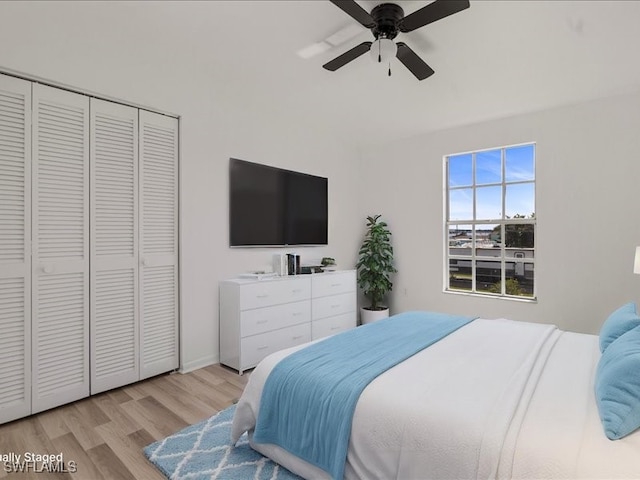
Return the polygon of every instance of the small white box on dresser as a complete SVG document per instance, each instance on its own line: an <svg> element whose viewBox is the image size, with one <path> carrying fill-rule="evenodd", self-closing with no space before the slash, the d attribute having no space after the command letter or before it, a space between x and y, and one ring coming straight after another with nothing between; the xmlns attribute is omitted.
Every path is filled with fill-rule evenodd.
<svg viewBox="0 0 640 480"><path fill-rule="evenodd" d="M227 280L220 283L220 363L242 372L254 367L265 357L273 352L356 327L357 320L355 271L338 271L325 273L277 277L261 280L244 278Z"/></svg>

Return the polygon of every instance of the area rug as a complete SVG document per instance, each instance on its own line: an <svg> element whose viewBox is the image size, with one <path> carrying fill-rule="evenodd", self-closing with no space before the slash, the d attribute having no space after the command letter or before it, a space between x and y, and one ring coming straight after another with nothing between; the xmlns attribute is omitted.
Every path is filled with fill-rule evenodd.
<svg viewBox="0 0 640 480"><path fill-rule="evenodd" d="M148 459L168 478L174 480L182 479L187 480L290 480L301 478L258 453L249 446L247 435L243 435L235 446L231 444L231 424L235 409L234 405L204 421L186 428L164 439L145 447L144 452Z"/></svg>

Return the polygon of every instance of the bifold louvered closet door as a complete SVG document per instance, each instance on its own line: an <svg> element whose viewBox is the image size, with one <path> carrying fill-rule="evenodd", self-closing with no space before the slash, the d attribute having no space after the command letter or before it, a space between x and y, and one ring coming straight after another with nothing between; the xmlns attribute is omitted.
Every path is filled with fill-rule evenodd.
<svg viewBox="0 0 640 480"><path fill-rule="evenodd" d="M179 367L178 344L178 119L0 74L0 424Z"/></svg>
<svg viewBox="0 0 640 480"><path fill-rule="evenodd" d="M91 98L91 339L91 394L137 381L139 377L138 259L138 109Z"/></svg>
<svg viewBox="0 0 640 480"><path fill-rule="evenodd" d="M141 262L140 287L141 334L141 378L147 378L178 367L178 261L178 119L140 110L140 251Z"/></svg>
<svg viewBox="0 0 640 480"><path fill-rule="evenodd" d="M31 184L31 82L0 75L0 424L29 414L31 410L31 274L31 250L30 246L31 214L30 196Z"/></svg>
<svg viewBox="0 0 640 480"><path fill-rule="evenodd" d="M89 392L89 164L89 97L39 84L33 84L32 240L32 412L34 413L87 396Z"/></svg>

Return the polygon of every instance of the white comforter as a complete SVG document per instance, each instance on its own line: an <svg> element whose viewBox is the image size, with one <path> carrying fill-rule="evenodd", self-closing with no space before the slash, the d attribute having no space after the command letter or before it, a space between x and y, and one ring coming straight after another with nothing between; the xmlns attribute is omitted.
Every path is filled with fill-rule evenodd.
<svg viewBox="0 0 640 480"><path fill-rule="evenodd" d="M599 354L596 336L562 332L553 326L503 320L478 319L379 376L363 391L355 411L345 473L346 480L398 479L547 478L640 478L640 432L613 443L605 437L597 412L593 391L593 377ZM255 369L238 404L232 430L234 442L244 431L252 432L259 409L261 391L269 372L280 359L302 346L270 355ZM307 479L327 479L326 473L274 445L252 443L252 447Z"/></svg>

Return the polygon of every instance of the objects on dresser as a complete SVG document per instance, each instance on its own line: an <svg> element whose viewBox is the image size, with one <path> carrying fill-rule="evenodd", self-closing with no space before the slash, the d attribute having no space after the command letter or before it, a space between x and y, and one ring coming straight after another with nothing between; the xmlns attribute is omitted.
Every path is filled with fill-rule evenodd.
<svg viewBox="0 0 640 480"><path fill-rule="evenodd" d="M337 265L335 265L335 260L331 259L334 262L326 267L324 263L316 264L311 264L303 265L301 261L301 256L293 253L287 254L274 254L272 260L273 271L275 275L281 276L305 274L321 273L327 270L337 270ZM323 261L327 259L324 257Z"/></svg>
<svg viewBox="0 0 640 480"><path fill-rule="evenodd" d="M252 271L254 272L249 272L240 274L239 277L242 278L249 278L259 280L276 277L278 275L274 272L258 271Z"/></svg>
<svg viewBox="0 0 640 480"><path fill-rule="evenodd" d="M294 275L301 273L301 259L300 255L294 254L274 254L272 263L274 272L279 276Z"/></svg>

